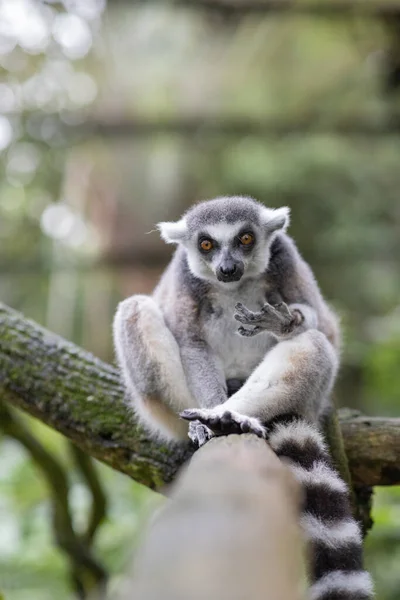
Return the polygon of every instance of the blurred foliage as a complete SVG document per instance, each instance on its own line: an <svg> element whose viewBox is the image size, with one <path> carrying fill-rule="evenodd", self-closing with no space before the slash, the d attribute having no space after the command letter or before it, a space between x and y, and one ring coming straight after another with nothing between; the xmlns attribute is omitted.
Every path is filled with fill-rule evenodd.
<svg viewBox="0 0 400 600"><path fill-rule="evenodd" d="M400 596L400 573L398 567L400 559L400 487L390 489L378 488L375 492L373 514L375 524L367 539L366 546L366 565L372 571L375 581L377 597L392 600L398 600Z"/></svg>
<svg viewBox="0 0 400 600"><path fill-rule="evenodd" d="M0 447L2 458L0 472L0 525L2 534L0 541L0 585L8 600L44 600L56 597L61 600L71 598L71 590L66 562L62 554L54 551L50 519L50 508L47 485L29 459L16 443L3 439ZM97 464L103 482L109 492L109 506L107 518L101 527L95 545L97 555L103 561L111 576L110 593L118 587L119 579L128 566L140 531L146 521L150 510L154 510L155 501L160 502L160 497L103 465ZM74 523L78 530L84 526L90 506L88 491L74 471L73 464L67 453L67 444L61 436L39 422L27 418L31 425L33 432L50 451L68 468L70 475L70 502L73 509Z"/></svg>
<svg viewBox="0 0 400 600"><path fill-rule="evenodd" d="M178 217L193 201L222 194L250 194L271 206L290 205L292 212L291 231L306 259L312 264L323 291L341 315L344 333L343 366L337 388L338 402L373 414L397 414L400 352L400 204L399 135L337 135L352 124L386 130L399 110L398 92L389 71L398 42L384 20L353 17L332 20L253 14L228 19L213 12L172 7L158 3L109 2L108 11L103 0L36 2L32 0L0 0L0 299L107 360L112 360L110 325L117 301L133 292L150 292L169 256L154 230L154 222ZM71 588L66 557L54 549L50 521L50 504L45 482L19 445L4 437L0 442L0 590L8 600L71 598ZM109 513L95 541L95 551L111 573L111 595L118 589L154 494L105 467L97 465L109 497ZM399 489L376 490L374 509L375 526L367 542L367 560L375 577L380 600L399 600ZM75 528L83 528L89 509L89 494L70 459L65 440L42 425L26 417L33 434L68 470ZM284 124L282 135L257 134L257 124ZM174 119L177 132L157 133L159 119ZM192 116L200 125L195 134L178 125ZM223 123L225 133L210 134L202 123ZM254 125L250 136L234 130L243 119ZM325 133L309 134L304 122L317 125Z"/></svg>

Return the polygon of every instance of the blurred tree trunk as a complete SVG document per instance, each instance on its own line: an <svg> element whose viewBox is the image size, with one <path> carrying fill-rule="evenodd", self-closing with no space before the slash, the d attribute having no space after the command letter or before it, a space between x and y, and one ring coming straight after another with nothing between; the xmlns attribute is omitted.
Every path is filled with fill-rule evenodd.
<svg viewBox="0 0 400 600"><path fill-rule="evenodd" d="M145 538L135 559L134 576L123 599L162 600L240 600L246 598L254 600L299 600L303 597L301 583L305 578L301 538L299 526L300 490L291 473L264 442L252 435L232 436L213 439L196 453L189 465L177 479L168 502L160 511Z"/></svg>

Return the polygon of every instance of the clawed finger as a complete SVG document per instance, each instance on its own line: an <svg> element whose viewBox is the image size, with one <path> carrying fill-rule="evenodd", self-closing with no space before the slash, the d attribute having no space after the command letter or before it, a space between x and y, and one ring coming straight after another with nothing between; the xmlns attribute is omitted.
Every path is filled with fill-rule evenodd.
<svg viewBox="0 0 400 600"><path fill-rule="evenodd" d="M257 326L251 329L246 328L242 326L238 328L238 332L241 336L246 337L251 337L257 334L262 331L262 327Z"/></svg>
<svg viewBox="0 0 400 600"><path fill-rule="evenodd" d="M254 312L248 309L242 304L238 303L235 307L235 311L234 315L235 319L245 324L249 324L249 323L261 321L263 317L263 314L259 312Z"/></svg>
<svg viewBox="0 0 400 600"><path fill-rule="evenodd" d="M202 422L200 416L200 411L195 409L185 409L185 410L179 413L179 416L184 419L190 421L198 420Z"/></svg>
<svg viewBox="0 0 400 600"><path fill-rule="evenodd" d="M199 448L204 445L207 441L213 437L213 432L206 426L197 421L190 422L188 435L191 441Z"/></svg>
<svg viewBox="0 0 400 600"><path fill-rule="evenodd" d="M271 316L278 320L281 320L281 313L279 309L279 305L274 306L268 303L267 303L265 304L264 304L261 310L264 316L264 318L267 314L270 318Z"/></svg>
<svg viewBox="0 0 400 600"><path fill-rule="evenodd" d="M274 306L277 312L278 312L284 317L287 319L292 319L292 313L291 313L287 304L283 302L282 302Z"/></svg>
<svg viewBox="0 0 400 600"><path fill-rule="evenodd" d="M180 417L186 420L190 421L194 421L198 420L202 424L207 426L213 431L220 426L220 416L210 413L206 408L205 410L199 409L186 409L180 413Z"/></svg>

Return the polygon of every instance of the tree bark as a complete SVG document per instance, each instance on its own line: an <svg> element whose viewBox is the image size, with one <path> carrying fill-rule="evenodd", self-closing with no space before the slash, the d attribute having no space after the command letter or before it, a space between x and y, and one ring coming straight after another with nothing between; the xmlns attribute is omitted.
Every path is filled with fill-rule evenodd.
<svg viewBox="0 0 400 600"><path fill-rule="evenodd" d="M81 349L51 333L7 307L0 305L0 398L21 408L60 432L73 441L84 451L152 489L159 488L172 480L178 468L192 453L188 443L169 445L150 440L148 434L139 426L126 402L117 370ZM353 482L358 485L394 485L400 483L400 419L369 418L344 415L341 424Z"/></svg>
<svg viewBox="0 0 400 600"><path fill-rule="evenodd" d="M301 591L303 560L299 518L300 491L297 483L287 468L263 441L251 435L232 435L212 440L195 454L189 465L177 479L167 505L160 511L141 545L135 560L133 581L127 588L125 599L138 598L142 600L242 600L247 597L256 600L301 600Z"/></svg>

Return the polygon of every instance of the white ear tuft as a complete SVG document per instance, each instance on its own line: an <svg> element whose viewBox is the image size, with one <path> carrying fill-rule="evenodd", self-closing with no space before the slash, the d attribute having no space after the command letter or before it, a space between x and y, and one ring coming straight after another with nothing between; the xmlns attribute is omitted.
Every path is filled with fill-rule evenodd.
<svg viewBox="0 0 400 600"><path fill-rule="evenodd" d="M277 209L271 209L265 208L263 212L263 222L265 230L269 233L277 231L281 231L285 232L290 222L290 209L287 207L281 207Z"/></svg>
<svg viewBox="0 0 400 600"><path fill-rule="evenodd" d="M160 232L162 239L167 243L173 244L182 242L186 236L187 230L186 220L184 218L179 221L175 222L162 222L157 224L157 228Z"/></svg>

